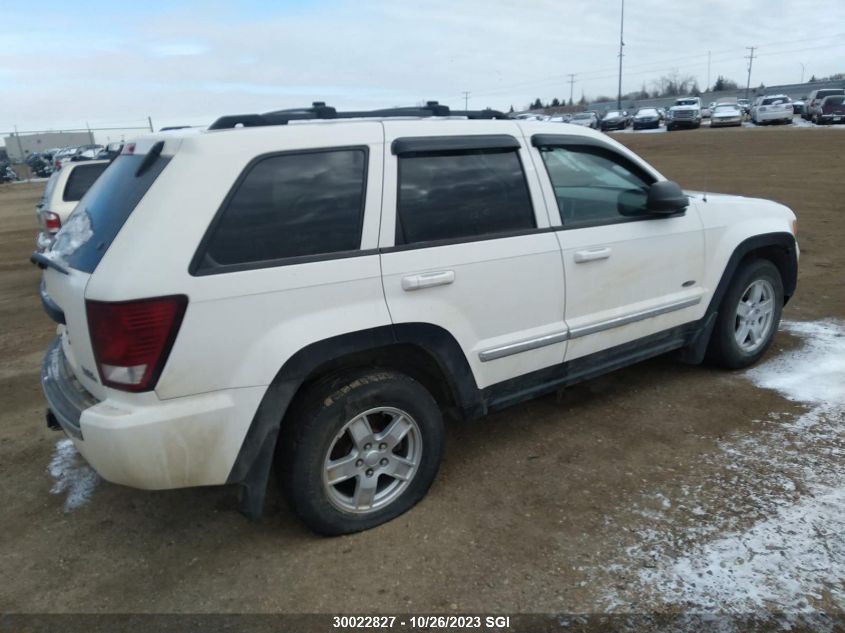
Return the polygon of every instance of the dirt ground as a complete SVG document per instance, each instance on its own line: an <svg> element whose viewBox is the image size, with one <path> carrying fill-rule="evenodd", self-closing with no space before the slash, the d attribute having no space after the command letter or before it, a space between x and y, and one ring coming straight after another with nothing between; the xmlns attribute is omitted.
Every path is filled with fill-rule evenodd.
<svg viewBox="0 0 845 633"><path fill-rule="evenodd" d="M714 606L690 591L681 561L702 559L707 545L728 535L741 535L816 495L809 481L822 471L836 478L844 452L838 429L813 442L792 424L814 409L786 398L753 374L685 366L663 357L476 421L458 424L448 430L444 464L427 498L409 513L378 529L332 540L311 535L274 495L262 522L250 522L238 513L235 491L227 487L146 493L95 480L87 503L74 503L48 466L61 462L61 435L46 429L38 363L54 329L37 300L39 271L27 262L35 234L34 206L43 183L0 186L0 579L0 612L291 612L302 613L423 612L540 613L706 609ZM845 130L767 128L614 135L686 188L764 197L789 205L798 214L801 256L799 290L783 315L790 324L845 318L845 177ZM798 608L845 610L841 533L827 537L828 571L810 588L799 574L791 588ZM798 325L781 332L767 358L777 360L801 349L813 332ZM722 606L729 610L777 607L765 591L750 597L739 576L735 590ZM819 353L842 333L828 329ZM833 408L826 423L841 422L840 410Z"/></svg>

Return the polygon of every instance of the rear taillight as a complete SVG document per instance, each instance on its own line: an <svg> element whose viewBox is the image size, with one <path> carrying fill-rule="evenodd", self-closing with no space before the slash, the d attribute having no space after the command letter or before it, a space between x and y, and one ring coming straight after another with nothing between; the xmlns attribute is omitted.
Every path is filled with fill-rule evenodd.
<svg viewBox="0 0 845 633"><path fill-rule="evenodd" d="M47 211L42 211L42 216L44 220L44 224L46 231L51 233L55 233L60 230L62 225L60 217L55 213Z"/></svg>
<svg viewBox="0 0 845 633"><path fill-rule="evenodd" d="M129 302L112 302L86 301L88 323L91 341L101 380L104 385L131 392L149 391L153 389L163 369L179 329L188 301L184 294Z"/></svg>

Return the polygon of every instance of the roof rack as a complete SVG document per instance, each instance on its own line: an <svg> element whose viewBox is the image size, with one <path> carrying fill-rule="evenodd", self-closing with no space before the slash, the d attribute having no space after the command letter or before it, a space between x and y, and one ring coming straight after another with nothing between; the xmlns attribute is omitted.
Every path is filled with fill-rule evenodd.
<svg viewBox="0 0 845 633"><path fill-rule="evenodd" d="M313 120L325 120L359 118L420 117L464 117L470 119L508 119L507 115L499 111L489 109L472 111L468 110L452 110L447 106L441 105L436 101L428 101L425 106L402 107L367 111L338 111L322 102L313 102L312 107L282 110L259 114L228 115L219 118L209 126L209 130L234 128L239 126L250 127L277 125L287 125L290 121Z"/></svg>

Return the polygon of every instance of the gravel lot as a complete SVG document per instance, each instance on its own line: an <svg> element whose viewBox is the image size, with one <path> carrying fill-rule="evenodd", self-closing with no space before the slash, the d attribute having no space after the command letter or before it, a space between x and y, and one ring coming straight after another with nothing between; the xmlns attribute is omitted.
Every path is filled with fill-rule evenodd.
<svg viewBox="0 0 845 633"><path fill-rule="evenodd" d="M798 214L802 254L798 294L783 313L786 323L761 367L737 373L681 365L663 357L449 430L443 467L426 500L398 520L363 534L331 539L316 537L302 527L273 495L265 520L252 523L238 514L235 490L223 488L144 493L97 480L60 435L45 428L39 381L40 357L54 330L37 299L38 271L27 262L35 234L34 206L44 183L0 186L0 502L2 509L0 612L465 612L728 611L845 609L845 476L841 468L845 445L845 222L845 134L842 130L774 128L615 135L684 187L764 197L790 205Z"/></svg>

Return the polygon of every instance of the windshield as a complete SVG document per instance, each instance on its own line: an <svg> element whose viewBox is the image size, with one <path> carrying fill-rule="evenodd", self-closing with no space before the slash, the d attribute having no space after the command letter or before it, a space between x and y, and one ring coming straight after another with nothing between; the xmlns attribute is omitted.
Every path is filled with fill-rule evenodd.
<svg viewBox="0 0 845 633"><path fill-rule="evenodd" d="M762 100L762 105L769 105L789 103L789 98L785 96L777 96L773 97L767 97Z"/></svg>
<svg viewBox="0 0 845 633"><path fill-rule="evenodd" d="M613 118L622 116L622 113L618 111L611 111L606 114L606 118Z"/></svg>
<svg viewBox="0 0 845 633"><path fill-rule="evenodd" d="M682 99L676 101L675 105L682 106L691 106L698 105L698 101L693 99Z"/></svg>
<svg viewBox="0 0 845 633"><path fill-rule="evenodd" d="M578 113L580 114L576 114L573 118L575 119L579 119L579 120L592 118L592 114L588 113Z"/></svg>
<svg viewBox="0 0 845 633"><path fill-rule="evenodd" d="M645 117L646 116L658 116L658 112L654 109L644 109L637 112L637 116Z"/></svg>

